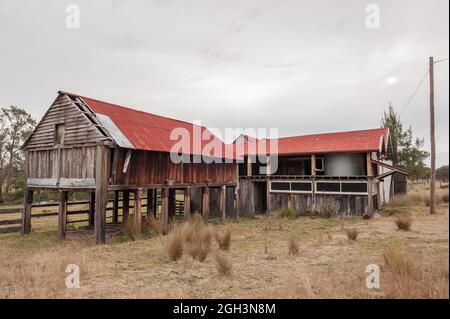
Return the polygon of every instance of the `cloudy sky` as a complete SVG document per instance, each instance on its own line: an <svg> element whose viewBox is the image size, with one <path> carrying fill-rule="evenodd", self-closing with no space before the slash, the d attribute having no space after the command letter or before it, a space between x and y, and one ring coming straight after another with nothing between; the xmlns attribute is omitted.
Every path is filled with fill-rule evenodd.
<svg viewBox="0 0 450 319"><path fill-rule="evenodd" d="M61 89L188 121L201 120L204 125L222 129L226 127L278 127L280 136L378 127L382 113L391 102L401 114L405 124L412 127L416 136L424 138L429 149L428 84L427 78L405 110L405 105L427 70L428 56L433 55L437 59L449 58L448 25L448 0L415 1L311 0L281 1L269 0L156 0L150 1L98 0L94 1L0 0L0 106L19 105L30 111L35 118L40 118ZM436 64L436 105L438 166L449 162L449 63L446 61ZM80 12L80 28L68 28L66 6L72 3L78 5ZM367 28L368 4L376 4L379 9L379 28Z"/></svg>

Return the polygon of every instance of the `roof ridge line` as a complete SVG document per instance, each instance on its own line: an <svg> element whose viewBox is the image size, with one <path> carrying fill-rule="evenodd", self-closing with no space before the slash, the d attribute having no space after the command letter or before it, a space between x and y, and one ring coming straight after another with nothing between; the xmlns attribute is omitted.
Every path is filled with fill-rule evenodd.
<svg viewBox="0 0 450 319"><path fill-rule="evenodd" d="M365 129L349 131L330 132L322 133L317 133L301 135L297 135L287 136L275 138L265 138L269 140L274 139L284 139L302 137L309 137L327 135L341 134L348 133L353 133L369 131L381 130L385 130L387 128L374 128L370 129ZM363 137L365 136L360 136Z"/></svg>

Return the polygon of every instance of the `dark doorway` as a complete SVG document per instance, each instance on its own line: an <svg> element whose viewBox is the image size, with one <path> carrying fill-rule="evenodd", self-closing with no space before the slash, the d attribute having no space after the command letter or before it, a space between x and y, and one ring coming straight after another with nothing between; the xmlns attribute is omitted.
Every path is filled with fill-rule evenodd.
<svg viewBox="0 0 450 319"><path fill-rule="evenodd" d="M262 214L266 213L267 207L267 182L261 182L257 181L259 182L254 182L254 200L255 214Z"/></svg>

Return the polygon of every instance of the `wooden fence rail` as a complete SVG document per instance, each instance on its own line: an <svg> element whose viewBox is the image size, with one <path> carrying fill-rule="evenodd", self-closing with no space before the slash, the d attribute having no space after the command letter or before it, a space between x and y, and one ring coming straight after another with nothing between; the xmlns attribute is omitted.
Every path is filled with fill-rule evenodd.
<svg viewBox="0 0 450 319"><path fill-rule="evenodd" d="M11 218L0 219L0 226L8 226L6 227L0 227L0 234L20 232L21 228L21 219L17 219L17 216L11 216ZM16 207L18 208L0 208L0 215L8 215L21 214L24 208ZM31 218L39 218L57 216L59 213L57 209L56 211L52 211L40 213L32 213ZM36 203L32 204L32 208L49 208L58 207L59 203L55 202L45 203ZM75 210L68 210L67 215L69 216L89 214L89 209L79 209ZM184 209L184 202L181 200L175 200L175 214L182 214ZM89 205L91 201L82 200L80 201L72 201L67 203L69 207L76 205ZM85 222L89 222L89 219L77 219L75 220L67 220L67 224L72 224ZM119 197L119 204L118 209L123 209L123 199ZM157 202L157 206L161 205L161 197L158 195ZM113 207L106 207L106 211L112 211ZM114 199L108 200L108 204L113 204ZM130 203L129 208L134 208L134 204ZM147 207L147 203L143 203L141 207ZM112 218L112 216L107 216L108 220ZM130 200L134 199L131 195ZM146 199L145 195L142 199ZM120 217L123 215L117 215Z"/></svg>

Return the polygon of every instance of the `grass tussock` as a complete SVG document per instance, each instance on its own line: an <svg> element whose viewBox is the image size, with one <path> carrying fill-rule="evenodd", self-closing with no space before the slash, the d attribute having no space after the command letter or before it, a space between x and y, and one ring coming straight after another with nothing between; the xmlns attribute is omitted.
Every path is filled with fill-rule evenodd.
<svg viewBox="0 0 450 319"><path fill-rule="evenodd" d="M382 256L384 263L385 268L392 273L403 275L408 275L413 276L416 269L416 266L414 260L404 249L400 247L395 245L391 245L385 249Z"/></svg>
<svg viewBox="0 0 450 319"><path fill-rule="evenodd" d="M446 203L450 202L449 201L449 194L447 193L443 193L445 194L436 194L435 200L435 204ZM424 202L426 207L429 207L431 202L430 197L429 195L425 196L424 197Z"/></svg>
<svg viewBox="0 0 450 319"><path fill-rule="evenodd" d="M398 229L404 231L408 231L411 229L412 219L410 216L404 215L402 215L398 217L395 222L397 226Z"/></svg>
<svg viewBox="0 0 450 319"><path fill-rule="evenodd" d="M160 220L155 219L154 216L147 216L144 220L144 221L142 225L142 231L144 236L149 237L153 237L158 236L162 234L162 225L160 221Z"/></svg>
<svg viewBox="0 0 450 319"><path fill-rule="evenodd" d="M231 240L231 236L232 232L230 227L226 226L221 230L216 231L215 234L215 240L221 250L228 251L230 248Z"/></svg>
<svg viewBox="0 0 450 319"><path fill-rule="evenodd" d="M69 274L66 270L73 272L73 270L66 267L70 264L78 265L80 277L80 286L83 288L86 279L94 268L88 260L86 254L76 253L73 251L80 248L77 246L71 246L64 250L56 251L46 251L39 255L19 254L15 251L10 251L0 248L0 256L10 255L11 257L6 260L0 258L0 298L10 299L15 298L23 298L42 299L66 297L69 292L74 297L80 296L82 289L69 289L66 286L66 279Z"/></svg>
<svg viewBox="0 0 450 319"><path fill-rule="evenodd" d="M231 276L232 268L232 264L231 260L223 253L219 252L218 253L214 255L215 259L216 268L219 274L225 276Z"/></svg>
<svg viewBox="0 0 450 319"><path fill-rule="evenodd" d="M355 228L349 228L351 229L346 229L345 232L347 236L348 240L352 241L356 241L359 234L359 231Z"/></svg>
<svg viewBox="0 0 450 319"><path fill-rule="evenodd" d="M294 211L290 208L281 208L277 210L277 216L280 218L284 218L291 219L295 217Z"/></svg>
<svg viewBox="0 0 450 319"><path fill-rule="evenodd" d="M123 227L123 234L128 240L135 241L138 237L139 231L138 233L138 228L133 217L134 216L129 216L125 223Z"/></svg>
<svg viewBox="0 0 450 319"><path fill-rule="evenodd" d="M167 255L171 261L176 261L180 259L182 257L184 248L184 234L181 229L177 228L174 228L170 234L168 240L167 244L165 248L165 251Z"/></svg>
<svg viewBox="0 0 450 319"><path fill-rule="evenodd" d="M337 213L337 212L334 206L331 204L327 202L325 202L321 207L318 214L320 218L330 218L336 215Z"/></svg>
<svg viewBox="0 0 450 319"><path fill-rule="evenodd" d="M415 192L411 192L407 194L394 195L396 196L391 197L388 204L386 205L388 208L403 207L416 204L423 203L421 202L426 202L426 197L424 194Z"/></svg>
<svg viewBox="0 0 450 319"><path fill-rule="evenodd" d="M288 240L288 251L289 255L298 255L299 251L299 244L298 240L295 236L291 236Z"/></svg>
<svg viewBox="0 0 450 319"><path fill-rule="evenodd" d="M397 246L390 246L384 251L383 256L385 270L388 270L384 274L382 283L382 287L387 298L397 298L401 299L410 298L414 299L423 298L448 298L449 292L448 277L448 264L439 264L428 267L422 264L418 264L405 250Z"/></svg>
<svg viewBox="0 0 450 319"><path fill-rule="evenodd" d="M186 245L186 252L194 259L202 262L205 261L211 249L212 232L210 227L204 224L202 217L198 214L194 214L192 217L191 222L185 224L183 232Z"/></svg>

